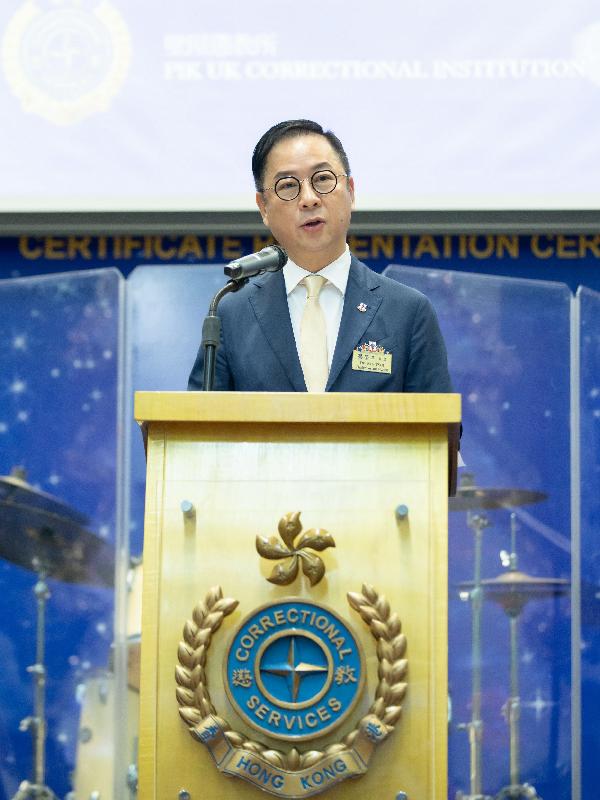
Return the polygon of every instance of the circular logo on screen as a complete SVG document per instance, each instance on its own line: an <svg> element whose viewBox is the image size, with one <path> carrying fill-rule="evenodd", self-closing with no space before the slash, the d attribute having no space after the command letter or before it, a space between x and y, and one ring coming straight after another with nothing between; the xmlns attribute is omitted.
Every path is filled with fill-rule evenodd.
<svg viewBox="0 0 600 800"><path fill-rule="evenodd" d="M238 626L224 660L225 686L232 704L245 721L261 732L277 739L300 741L318 737L336 728L354 708L363 690L365 679L364 658L359 644L347 624L332 610L307 600L289 598L266 606L256 611Z"/></svg>
<svg viewBox="0 0 600 800"><path fill-rule="evenodd" d="M80 0L57 0L44 4L28 0L16 12L8 24L2 43L2 57L5 76L13 92L19 99L24 111L38 115L57 125L69 125L106 110L124 82L131 60L131 40L126 24L118 10L107 0L89 0L85 3Z"/></svg>

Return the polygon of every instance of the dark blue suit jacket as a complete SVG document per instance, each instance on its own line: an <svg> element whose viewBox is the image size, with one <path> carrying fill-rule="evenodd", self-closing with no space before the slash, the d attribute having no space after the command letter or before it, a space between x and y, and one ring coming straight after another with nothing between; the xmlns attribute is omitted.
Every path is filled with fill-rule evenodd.
<svg viewBox="0 0 600 800"><path fill-rule="evenodd" d="M446 349L435 314L428 299L420 292L374 272L352 256L339 332L326 391L351 392L452 392L452 387L448 371ZM218 312L222 322L221 345L217 352L215 390L282 392L306 390L289 314L283 273L266 273L251 280L247 286L222 300ZM352 370L352 352L361 344L372 341L392 353L392 373L388 374ZM203 353L199 352L189 379L188 390L201 390L203 382ZM357 308L362 302L368 309L363 313Z"/></svg>

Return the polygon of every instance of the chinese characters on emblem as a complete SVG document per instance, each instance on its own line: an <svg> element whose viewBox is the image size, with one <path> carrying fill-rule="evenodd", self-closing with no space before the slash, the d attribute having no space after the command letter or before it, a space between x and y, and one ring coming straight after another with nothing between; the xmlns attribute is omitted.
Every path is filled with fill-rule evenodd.
<svg viewBox="0 0 600 800"><path fill-rule="evenodd" d="M356 683L357 679L355 675L355 668L348 665L343 666L339 666L335 671L334 678L336 685L339 685L351 683Z"/></svg>
<svg viewBox="0 0 600 800"><path fill-rule="evenodd" d="M252 686L253 680L251 673L249 669L234 669L232 675L232 682L233 686L237 686L245 688L248 688Z"/></svg>

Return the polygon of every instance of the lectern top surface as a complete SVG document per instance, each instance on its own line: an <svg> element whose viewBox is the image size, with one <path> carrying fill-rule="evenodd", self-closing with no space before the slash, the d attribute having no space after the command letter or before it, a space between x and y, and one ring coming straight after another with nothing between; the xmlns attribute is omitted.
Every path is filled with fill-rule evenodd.
<svg viewBox="0 0 600 800"><path fill-rule="evenodd" d="M325 423L430 424L459 423L461 418L461 399L459 394L331 393L308 393L176 392L137 392L135 396L135 419L139 422L169 421L178 422L276 422L296 423L319 422Z"/></svg>

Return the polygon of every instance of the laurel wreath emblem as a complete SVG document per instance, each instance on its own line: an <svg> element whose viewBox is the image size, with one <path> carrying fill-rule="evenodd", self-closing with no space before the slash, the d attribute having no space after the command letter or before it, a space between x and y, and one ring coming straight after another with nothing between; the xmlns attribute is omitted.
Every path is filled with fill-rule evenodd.
<svg viewBox="0 0 600 800"><path fill-rule="evenodd" d="M206 716L212 715L220 726L231 745L259 754L270 764L281 769L296 770L315 765L329 756L351 747L359 733L358 725L340 741L321 750L309 750L301 753L294 746L286 752L268 747L256 741L247 739L245 735L233 729L217 712L210 699L205 669L208 650L214 633L218 630L224 618L233 612L238 605L238 601L232 598L224 598L221 587L217 586L210 589L204 601L197 604L192 613L192 620L186 621L178 651L179 664L175 670L177 686L176 692L180 714L191 734ZM364 584L361 593L347 593L348 602L368 626L376 643L378 662L378 682L374 700L367 713L376 716L389 734L401 715L401 704L407 689L406 676L408 663L405 657L407 642L398 615L390 610L389 602L371 586Z"/></svg>

